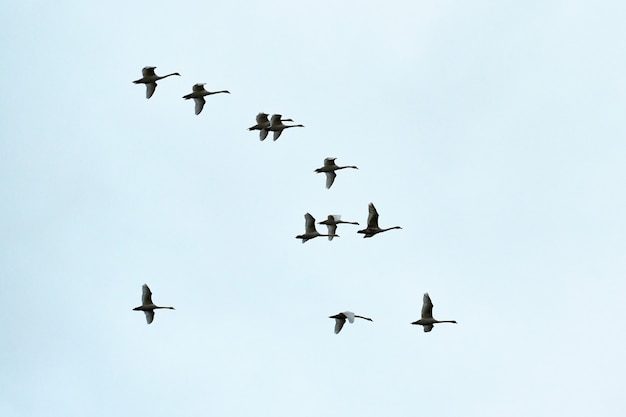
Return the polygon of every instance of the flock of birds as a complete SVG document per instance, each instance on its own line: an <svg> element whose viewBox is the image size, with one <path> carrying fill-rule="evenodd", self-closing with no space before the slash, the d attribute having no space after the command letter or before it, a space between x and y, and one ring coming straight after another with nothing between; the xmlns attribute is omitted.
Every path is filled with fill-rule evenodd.
<svg viewBox="0 0 626 417"><path fill-rule="evenodd" d="M296 127L305 127L300 124L286 125L282 122L294 122L288 118L283 118L281 114L273 114L270 118L268 113L259 113L256 117L256 124L248 128L249 131L259 130L259 140L264 141L270 132L273 132L273 140L276 141L286 129ZM305 213L305 233L295 236L304 243L311 239L322 236L326 237L330 240L340 236L336 234L338 224L347 224L360 225L356 222L343 221L339 215L328 215L327 219L317 223L327 225L328 233L323 235L316 230L315 219L310 213ZM420 319L410 324L423 326L424 332L431 332L435 323L457 323L453 320L437 320L432 317L433 304L428 293L424 293ZM157 81L173 76L181 76L177 71L163 76L156 75L155 71L156 67L147 66L142 69L142 77L132 83L146 85L146 98L151 99L157 87ZM365 238L370 238L380 233L394 229L403 229L399 226L381 228L378 224L379 215L373 203L370 203L368 207L367 227L357 231ZM186 100L193 99L195 103L195 115L199 115L202 111L206 102L204 97L211 95L223 93L230 94L229 90L213 91L207 91L204 87L205 83L195 83L192 88L192 92L181 97ZM151 290L146 283L142 288L142 304L132 310L144 312L148 324L153 322L156 309L174 309L174 307L158 306L153 303ZM336 158L329 157L324 159L324 165L314 170L315 173L326 173L326 188L330 189L336 178L336 171L344 169L359 169L355 165L339 166L335 164ZM358 315L350 311L345 311L329 317L335 320L334 333L339 334L347 319L351 324L358 318L369 321L374 321L370 318Z"/></svg>

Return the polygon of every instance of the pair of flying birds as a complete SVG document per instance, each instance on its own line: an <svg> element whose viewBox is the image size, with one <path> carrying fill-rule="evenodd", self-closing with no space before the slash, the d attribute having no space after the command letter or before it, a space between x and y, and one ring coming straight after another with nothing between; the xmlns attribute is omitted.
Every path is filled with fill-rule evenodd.
<svg viewBox="0 0 626 417"><path fill-rule="evenodd" d="M142 288L142 305L132 309L135 311L142 311L145 313L147 324L151 324L154 319L154 310L159 309L170 309L174 310L174 307L157 306L153 303L151 290L145 283ZM456 323L456 321L443 321L435 320L432 316L433 305L428 294L425 292L422 310L422 318L412 324L420 325L424 326L424 331L427 332L431 331L435 323L443 323L445 322ZM335 319L335 334L339 333L347 320L352 324L355 318L359 318L371 321L373 319L353 314L354 312L346 311L329 317Z"/></svg>
<svg viewBox="0 0 626 417"><path fill-rule="evenodd" d="M163 76L159 76L155 74L156 67L147 66L142 69L142 78L141 78L132 82L136 84L146 84L146 97L147 99L151 98L155 91L157 86L157 81L174 75L179 76L181 75L177 72L168 74ZM197 83L193 85L191 93L182 97L186 100L193 99L195 103L195 114L199 115L203 108L205 103L204 97L210 95L222 93L226 93L230 94L230 92L226 90L216 91L212 92L208 91L204 88L205 83Z"/></svg>
<svg viewBox="0 0 626 417"><path fill-rule="evenodd" d="M259 130L259 138L261 141L265 140L269 132L273 132L273 140L276 141L285 129L296 127L305 127L301 124L293 125L286 125L282 122L289 121L293 122L293 120L289 118L283 119L281 114L273 114L269 120L268 118L269 114L265 113L259 113L256 117L256 124L248 128L248 131Z"/></svg>
<svg viewBox="0 0 626 417"><path fill-rule="evenodd" d="M423 300L423 304L421 314L421 319L411 323L414 325L422 325L424 332L430 332L436 323L458 323L453 320L438 320L434 319L432 314L433 304L428 293L424 293ZM334 331L337 335L344 326L346 320L353 324L355 318L359 318L370 321L374 321L370 318L361 316L349 311L347 311L328 317L335 319L335 327Z"/></svg>

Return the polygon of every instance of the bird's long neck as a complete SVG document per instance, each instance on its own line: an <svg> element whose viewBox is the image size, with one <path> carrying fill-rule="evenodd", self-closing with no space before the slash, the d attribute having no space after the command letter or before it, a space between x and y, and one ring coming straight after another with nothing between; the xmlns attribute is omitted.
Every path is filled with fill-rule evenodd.
<svg viewBox="0 0 626 417"><path fill-rule="evenodd" d="M172 73L170 74L169 74L159 77L159 79L163 79L168 77L171 76L175 75L180 76L180 74L178 73Z"/></svg>
<svg viewBox="0 0 626 417"><path fill-rule="evenodd" d="M174 307L162 306L155 306L154 309L173 309L174 311Z"/></svg>
<svg viewBox="0 0 626 417"><path fill-rule="evenodd" d="M363 319L370 321L374 321L370 318L364 317L363 316L355 315L355 317Z"/></svg>
<svg viewBox="0 0 626 417"><path fill-rule="evenodd" d="M456 324L457 322L453 320L437 320L434 322L439 323L454 323Z"/></svg>
<svg viewBox="0 0 626 417"><path fill-rule="evenodd" d="M335 169L339 170L340 169L350 168L355 169L359 169L355 166L339 166Z"/></svg>
<svg viewBox="0 0 626 417"><path fill-rule="evenodd" d="M379 230L381 231L379 232L382 232L394 229L401 229L401 227L397 226L392 227Z"/></svg>
<svg viewBox="0 0 626 417"><path fill-rule="evenodd" d="M209 92L209 95L213 94L224 93L229 93L230 95L230 92L226 90L221 90L223 91Z"/></svg>
<svg viewBox="0 0 626 417"><path fill-rule="evenodd" d="M305 126L300 124L298 125L283 125L286 130L286 128L299 127L303 127Z"/></svg>

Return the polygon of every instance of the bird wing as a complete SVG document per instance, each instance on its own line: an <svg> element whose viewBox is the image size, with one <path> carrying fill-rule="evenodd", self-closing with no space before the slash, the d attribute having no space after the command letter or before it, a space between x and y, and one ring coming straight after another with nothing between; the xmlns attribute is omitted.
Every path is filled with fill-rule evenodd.
<svg viewBox="0 0 626 417"><path fill-rule="evenodd" d="M316 232L315 224L315 220L313 216L308 213L306 213L304 217L305 217L305 233L307 234Z"/></svg>
<svg viewBox="0 0 626 417"><path fill-rule="evenodd" d="M269 124L268 115L264 113L259 113L256 117L257 124L260 125L265 124Z"/></svg>
<svg viewBox="0 0 626 417"><path fill-rule="evenodd" d="M346 316L347 320L351 323L353 323L355 319L355 315L353 312L349 311L343 311L345 312L341 312Z"/></svg>
<svg viewBox="0 0 626 417"><path fill-rule="evenodd" d="M425 293L423 297L423 305L421 315L423 320L424 319L432 319L433 317L432 313L433 307L433 305L428 293ZM430 330L426 330L424 331L428 331Z"/></svg>
<svg viewBox="0 0 626 417"><path fill-rule="evenodd" d="M378 228L378 218L379 216L377 211L373 203L370 203L368 207L369 213L367 222L368 228Z"/></svg>
<svg viewBox="0 0 626 417"><path fill-rule="evenodd" d="M271 115L270 126L274 126L282 124L281 120L282 116L283 115L277 114Z"/></svg>
<svg viewBox="0 0 626 417"><path fill-rule="evenodd" d="M155 76L155 71L154 71L156 67L145 67L142 69L142 73L143 77L148 77Z"/></svg>
<svg viewBox="0 0 626 417"><path fill-rule="evenodd" d="M203 83L196 83L198 84L194 84L194 86L192 88L193 92L198 92L205 91Z"/></svg>
<svg viewBox="0 0 626 417"><path fill-rule="evenodd" d="M153 322L154 316L154 311L152 310L148 310L144 311L146 317L147 323L147 324L151 324Z"/></svg>
<svg viewBox="0 0 626 417"><path fill-rule="evenodd" d="M275 141L279 138L282 133L282 130L277 130L273 132L273 140Z"/></svg>
<svg viewBox="0 0 626 417"><path fill-rule="evenodd" d="M337 334L340 332L343 327L345 323L345 319L335 318L336 322L335 321L335 326L334 333Z"/></svg>
<svg viewBox="0 0 626 417"><path fill-rule="evenodd" d="M261 141L265 140L268 134L268 131L265 129L261 129L259 134L259 138Z"/></svg>
<svg viewBox="0 0 626 417"><path fill-rule="evenodd" d="M194 97L195 105L195 115L199 115L203 108L205 103L205 99L202 97L196 97L195 99Z"/></svg>
<svg viewBox="0 0 626 417"><path fill-rule="evenodd" d="M424 332L429 332L433 329L434 325L433 324L429 324L427 325L423 325Z"/></svg>
<svg viewBox="0 0 626 417"><path fill-rule="evenodd" d="M142 288L142 305L148 305L152 304L152 302L151 297L152 295L151 291L147 285L148 284L144 284Z"/></svg>
<svg viewBox="0 0 626 417"><path fill-rule="evenodd" d="M328 218L328 219L334 221L332 222L337 222L341 220L341 215L336 215L337 214L333 215L329 215Z"/></svg>
<svg viewBox="0 0 626 417"><path fill-rule="evenodd" d="M324 159L324 166L333 166L336 158L333 158L329 157Z"/></svg>
<svg viewBox="0 0 626 417"><path fill-rule="evenodd" d="M146 97L147 99L151 98L154 93L157 86L158 85L154 82L150 83L147 83L146 86Z"/></svg>
<svg viewBox="0 0 626 417"><path fill-rule="evenodd" d="M332 185L333 184L336 177L336 173L333 171L328 171L330 172L326 172L326 188L329 189Z"/></svg>

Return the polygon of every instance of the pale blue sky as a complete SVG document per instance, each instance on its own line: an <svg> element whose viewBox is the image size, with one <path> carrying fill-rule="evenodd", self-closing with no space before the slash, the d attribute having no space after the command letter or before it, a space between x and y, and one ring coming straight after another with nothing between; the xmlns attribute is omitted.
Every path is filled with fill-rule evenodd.
<svg viewBox="0 0 626 417"><path fill-rule="evenodd" d="M106 2L14 2L0 6L0 109L0 323L0 416L45 416L270 416L274 417L487 416L622 416L626 411L624 350L626 214L625 180L626 2L534 1L521 3L486 1L321 1L313 2ZM339 227L340 239L299 242L306 211L320 220L332 212L364 225L369 201L379 209L381 226L403 226L368 240L356 234L357 226ZM258 140L258 133L246 131L259 111L284 114L307 128L287 130L277 142ZM423 292L433 296L435 318L457 320L459 325L439 325L428 335L409 323L419 318ZM210 90L230 89L231 95L210 96L199 117L182 97L199 81ZM340 173L331 190L325 189L323 175L312 173L329 155L360 170ZM178 71L182 76L163 80L149 101L144 87L131 84L149 64L162 74ZM151 326L138 311L143 282L151 286L155 303L176 306L176 311L158 311ZM348 325L336 336L329 315L348 309L375 320Z"/></svg>

